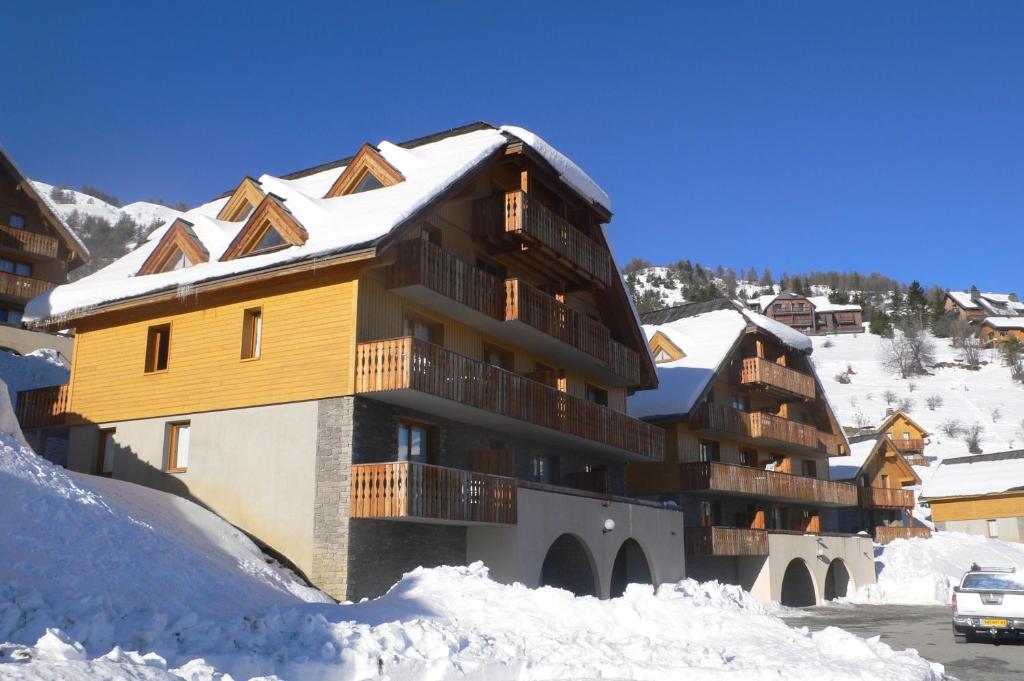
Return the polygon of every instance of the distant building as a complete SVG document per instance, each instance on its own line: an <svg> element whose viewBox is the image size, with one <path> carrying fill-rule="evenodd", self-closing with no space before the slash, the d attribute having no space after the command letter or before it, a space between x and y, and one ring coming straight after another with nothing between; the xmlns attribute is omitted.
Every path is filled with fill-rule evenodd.
<svg viewBox="0 0 1024 681"><path fill-rule="evenodd" d="M807 335L839 333L863 333L863 315L861 306L854 304L835 304L830 302L826 296L803 296L788 292L784 292L776 295L767 295L749 300L748 307L766 316L789 326Z"/></svg>
<svg viewBox="0 0 1024 681"><path fill-rule="evenodd" d="M1024 342L1024 315L1015 317L986 317L979 325L978 336L983 346L994 346L1013 338Z"/></svg>
<svg viewBox="0 0 1024 681"><path fill-rule="evenodd" d="M979 323L987 317L1017 317L1024 316L1024 303L1021 303L1015 293L1003 293L981 292L975 285L968 292L952 291L947 292L944 304L946 314L973 323Z"/></svg>
<svg viewBox="0 0 1024 681"><path fill-rule="evenodd" d="M930 466L931 460L925 456L925 450L930 433L921 426L903 411L897 410L889 414L876 430L876 435L889 435L892 439L894 446L907 460L910 465Z"/></svg>
<svg viewBox="0 0 1024 681"><path fill-rule="evenodd" d="M943 459L925 483L920 498L930 504L933 519L937 530L962 532L1017 542L1024 542L1024 450L1002 452Z"/></svg>

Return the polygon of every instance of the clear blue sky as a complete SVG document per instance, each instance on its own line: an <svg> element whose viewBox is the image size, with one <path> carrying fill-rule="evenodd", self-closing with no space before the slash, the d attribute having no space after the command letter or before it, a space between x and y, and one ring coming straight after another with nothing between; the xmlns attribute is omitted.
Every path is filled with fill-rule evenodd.
<svg viewBox="0 0 1024 681"><path fill-rule="evenodd" d="M76 187L91 183L128 201L153 196L196 204L234 186L244 174L282 173L348 155L363 141L401 140L479 119L528 126L572 156L612 195L615 215L609 230L618 256L772 268L773 274L821 269L878 271L906 280L1024 292L1021 274L1024 173L1024 3L860 2L700 3L407 3L158 3L15 3L5 8L0 37L6 63L0 100L0 139L32 177Z"/></svg>

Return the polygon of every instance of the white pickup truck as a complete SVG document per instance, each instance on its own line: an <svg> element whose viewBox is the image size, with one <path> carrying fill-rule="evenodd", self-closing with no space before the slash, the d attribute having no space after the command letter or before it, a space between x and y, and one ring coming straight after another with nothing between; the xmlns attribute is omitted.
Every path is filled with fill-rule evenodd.
<svg viewBox="0 0 1024 681"><path fill-rule="evenodd" d="M987 568L974 565L962 577L960 585L955 587L952 599L952 623L955 641L959 643L966 643L978 636L991 637L1010 637L1019 638L1024 636L1024 578L1016 573L1016 568Z"/></svg>

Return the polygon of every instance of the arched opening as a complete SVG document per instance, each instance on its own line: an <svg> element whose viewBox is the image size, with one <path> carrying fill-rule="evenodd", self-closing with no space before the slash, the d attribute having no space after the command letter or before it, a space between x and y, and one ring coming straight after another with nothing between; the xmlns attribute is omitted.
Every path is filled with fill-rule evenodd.
<svg viewBox="0 0 1024 681"><path fill-rule="evenodd" d="M579 538L569 534L563 534L554 541L546 554L541 571L541 585L555 587L567 590L578 596L596 596L598 592L595 572L587 550Z"/></svg>
<svg viewBox="0 0 1024 681"><path fill-rule="evenodd" d="M612 568L610 597L616 598L624 594L628 584L638 583L647 584L654 584L649 564L641 547L634 539L629 538L624 541L617 554Z"/></svg>
<svg viewBox="0 0 1024 681"><path fill-rule="evenodd" d="M825 600L832 600L847 596L850 586L851 580L850 575L844 563L841 559L835 559L830 563L825 580Z"/></svg>
<svg viewBox="0 0 1024 681"><path fill-rule="evenodd" d="M814 606L817 602L813 580L810 572L806 564L802 559L796 558L789 563L785 572L782 586L781 601L782 605L793 607L801 607Z"/></svg>

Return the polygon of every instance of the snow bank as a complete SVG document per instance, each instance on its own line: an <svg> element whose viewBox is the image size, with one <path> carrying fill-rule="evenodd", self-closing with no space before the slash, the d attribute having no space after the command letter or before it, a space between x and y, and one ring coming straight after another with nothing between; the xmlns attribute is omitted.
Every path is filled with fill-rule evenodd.
<svg viewBox="0 0 1024 681"><path fill-rule="evenodd" d="M32 389L63 384L68 382L69 368L62 363L58 351L50 349L41 349L23 356L8 352L0 352L0 380L6 383L12 404L16 403L17 392Z"/></svg>
<svg viewBox="0 0 1024 681"><path fill-rule="evenodd" d="M852 602L880 604L948 604L951 600L952 589L972 563L987 566L1016 566L1024 570L1024 545L955 532L938 532L930 538L900 539L883 546L876 546L876 562L877 584L864 586L846 600Z"/></svg>

